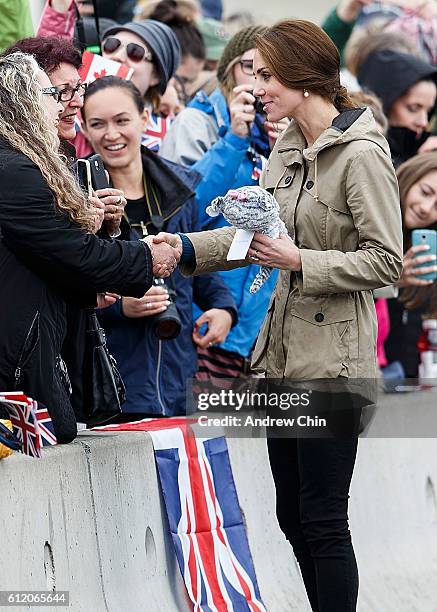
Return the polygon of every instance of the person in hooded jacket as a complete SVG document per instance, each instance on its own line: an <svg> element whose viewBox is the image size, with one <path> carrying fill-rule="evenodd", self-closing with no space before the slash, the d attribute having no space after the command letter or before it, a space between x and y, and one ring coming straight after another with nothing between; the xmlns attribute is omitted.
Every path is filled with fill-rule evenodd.
<svg viewBox="0 0 437 612"><path fill-rule="evenodd" d="M363 88L376 94L383 104L384 111L388 119L389 125L387 136L395 168L419 152L426 152L437 148L437 137L432 136L428 130L429 123L435 110L437 93L437 69L424 61L412 55L387 49L383 49L371 53L361 65L358 74L358 81Z"/></svg>
<svg viewBox="0 0 437 612"><path fill-rule="evenodd" d="M166 284L152 287L140 298L124 297L108 308L100 310L100 318L107 335L109 349L116 359L126 387L126 400L122 407L122 420L130 420L152 416L170 416L186 414L186 383L195 375L197 368L196 346L207 346L223 341L237 318L236 306L230 292L218 274L206 274L193 279L184 277L176 270ZM123 190L127 199L125 212L130 224L123 222L120 240L129 240L145 232L153 234L162 229L173 233L199 230L194 190L200 178L199 174L159 157L141 144L141 135L149 116L140 93L131 82L114 77L104 77L91 84L86 93L83 111L84 129L96 152L100 154L109 173L112 184ZM157 337L155 330L157 316L164 317L170 304L170 291L181 322L179 334L174 338ZM197 319L193 332L192 313L193 299L205 312ZM204 325L208 327L205 334L200 333Z"/></svg>
<svg viewBox="0 0 437 612"><path fill-rule="evenodd" d="M256 233L248 252L249 260L279 269L279 276L252 359L253 368L291 388L300 382L327 390L357 384L354 379L376 379L376 320L372 289L398 281L402 268L402 235L398 188L387 142L378 131L370 109L355 108L339 79L339 52L328 36L314 23L293 19L273 26L257 36L253 70L256 76L255 95L260 97L269 121L278 121L285 117L293 119L274 147L260 184L275 195L289 234L275 239ZM292 545L298 561L313 612L355 612L358 592L358 571L348 525L348 494L356 456L359 411L347 403L339 413L341 433L335 438L336 408L344 398L341 393L319 394L331 433L324 437L322 429L283 432L283 438L268 437L269 457L276 488L276 506L279 525ZM246 265L249 261L227 262L227 254L236 230L226 227L217 230L178 236L157 236L180 250L183 273L189 274Z"/></svg>

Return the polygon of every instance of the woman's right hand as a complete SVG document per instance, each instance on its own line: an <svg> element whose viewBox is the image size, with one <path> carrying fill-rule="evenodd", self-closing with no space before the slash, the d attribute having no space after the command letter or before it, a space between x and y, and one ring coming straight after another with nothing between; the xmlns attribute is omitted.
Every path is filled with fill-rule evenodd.
<svg viewBox="0 0 437 612"><path fill-rule="evenodd" d="M122 297L122 311L125 317L132 318L150 317L160 313L166 310L170 303L168 293L166 289L162 287L153 287L145 293L144 298Z"/></svg>
<svg viewBox="0 0 437 612"><path fill-rule="evenodd" d="M250 132L250 127L255 118L255 106L254 108L255 98L251 93L253 90L253 85L247 84L237 86L233 90L234 96L229 105L229 109L231 120L231 128L234 134L242 138L246 138Z"/></svg>
<svg viewBox="0 0 437 612"><path fill-rule="evenodd" d="M431 285L434 281L430 280L419 279L421 275L434 272L437 272L436 258L433 254L414 256L418 253L429 250L429 246L425 245L420 245L416 246L412 246L404 255L402 273L399 280L396 284L397 287L421 286ZM422 263L430 263L430 265L419 267Z"/></svg>

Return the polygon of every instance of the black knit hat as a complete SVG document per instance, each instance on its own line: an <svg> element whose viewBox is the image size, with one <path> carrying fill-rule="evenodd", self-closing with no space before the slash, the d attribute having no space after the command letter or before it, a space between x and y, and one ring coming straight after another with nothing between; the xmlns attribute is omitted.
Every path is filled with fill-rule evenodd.
<svg viewBox="0 0 437 612"><path fill-rule="evenodd" d="M174 33L169 26L161 22L150 19L129 23L112 27L106 30L103 34L102 40L109 36L114 35L121 31L127 31L135 34L144 41L151 51L153 58L152 60L158 71L160 79L159 86L159 90L162 95L165 92L168 82L176 71L179 65L181 57L181 51L179 43Z"/></svg>
<svg viewBox="0 0 437 612"><path fill-rule="evenodd" d="M244 54L246 51L255 47L255 37L257 34L261 34L268 29L264 26L248 26L239 31L230 39L223 52L217 68L217 78L220 83L223 83L225 78L227 67L234 59Z"/></svg>

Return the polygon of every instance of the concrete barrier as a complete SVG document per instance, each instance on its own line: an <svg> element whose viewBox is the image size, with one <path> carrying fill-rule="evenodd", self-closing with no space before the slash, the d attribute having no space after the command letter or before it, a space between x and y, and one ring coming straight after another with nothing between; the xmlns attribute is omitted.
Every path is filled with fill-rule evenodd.
<svg viewBox="0 0 437 612"><path fill-rule="evenodd" d="M169 536L153 455L151 440L145 433L90 434L86 433L71 445L46 449L41 462L17 455L0 462L1 530L0 541L0 590L70 590L70 609L75 612L178 612L190 609ZM360 571L359 612L437 612L437 455L435 439L376 439L361 439L351 494L351 525ZM273 484L267 460L265 439L230 439L228 443L237 488L263 599L269 612L306 612L309 608L294 557L276 522ZM415 394L395 399L409 412L424 402L435 401L435 394ZM387 416L382 412L381 424ZM377 430L376 418L372 425Z"/></svg>

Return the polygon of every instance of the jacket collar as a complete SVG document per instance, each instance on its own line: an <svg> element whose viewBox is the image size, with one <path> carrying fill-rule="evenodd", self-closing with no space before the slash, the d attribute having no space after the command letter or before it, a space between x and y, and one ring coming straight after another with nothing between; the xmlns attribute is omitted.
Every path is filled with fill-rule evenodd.
<svg viewBox="0 0 437 612"><path fill-rule="evenodd" d="M143 169L160 190L163 195L161 206L164 218L167 219L175 214L185 202L195 195L194 190L201 179L201 175L199 173L186 169L181 166L168 161L158 156L142 145L141 149Z"/></svg>
<svg viewBox="0 0 437 612"><path fill-rule="evenodd" d="M329 147L357 140L369 140L381 147L388 156L389 150L386 140L378 131L370 108L358 108L344 111L335 118L331 126L320 135L311 147L306 147L306 141L297 123L293 119L277 144L279 154L285 166L295 163L302 163L302 157L308 161L313 161L321 151Z"/></svg>

